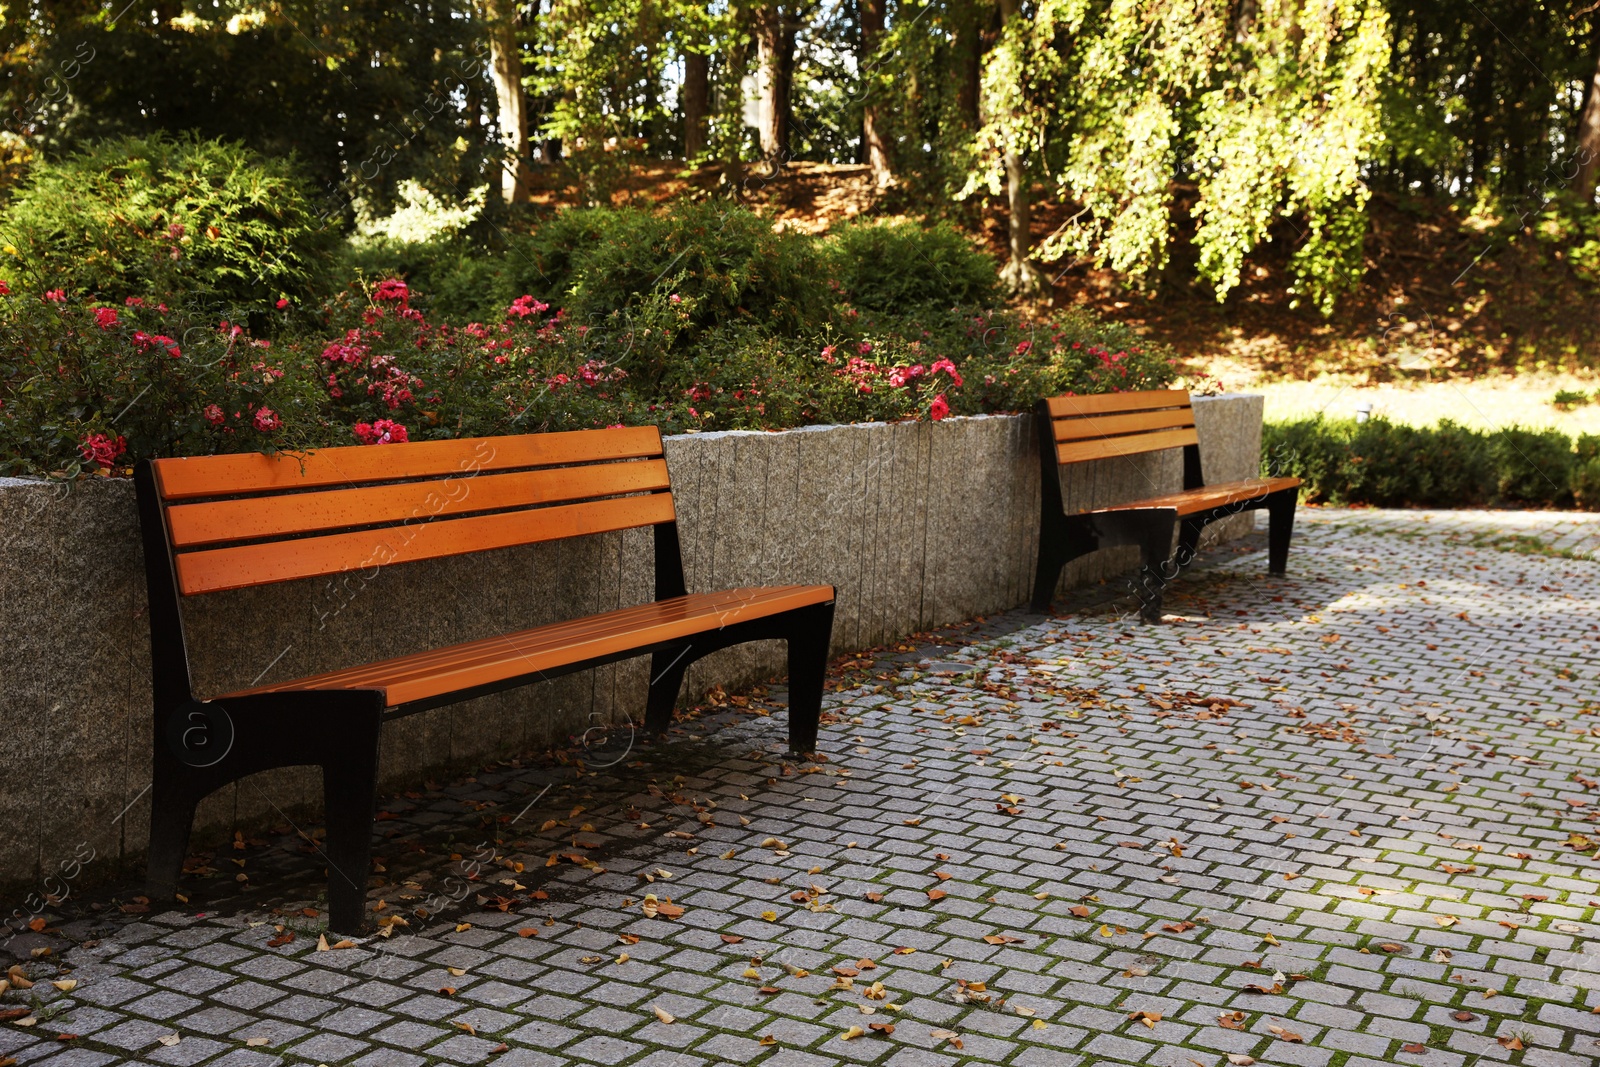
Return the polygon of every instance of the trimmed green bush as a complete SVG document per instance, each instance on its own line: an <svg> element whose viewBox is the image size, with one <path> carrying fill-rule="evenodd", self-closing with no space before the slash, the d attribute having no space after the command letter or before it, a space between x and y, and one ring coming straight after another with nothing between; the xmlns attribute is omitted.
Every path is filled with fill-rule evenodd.
<svg viewBox="0 0 1600 1067"><path fill-rule="evenodd" d="M826 243L832 275L847 301L862 309L896 312L919 306L987 305L997 296L997 275L993 259L973 246L972 241L946 220L926 228L913 223L857 221L838 228Z"/></svg>
<svg viewBox="0 0 1600 1067"><path fill-rule="evenodd" d="M300 298L320 278L335 236L314 215L303 184L289 162L264 158L236 143L160 135L102 141L62 161L37 164L0 222L0 245L7 246L0 267L14 284L118 302L129 296L211 304L218 313L233 315L270 310L281 297Z"/></svg>
<svg viewBox="0 0 1600 1067"><path fill-rule="evenodd" d="M1433 427L1419 428L1375 418L1364 422L1318 418L1266 424L1263 439L1263 473L1296 475L1304 480L1303 500L1340 505L1464 507L1494 505L1549 507L1600 505L1600 438L1584 437L1576 442L1557 431L1514 428L1484 433L1447 420Z"/></svg>

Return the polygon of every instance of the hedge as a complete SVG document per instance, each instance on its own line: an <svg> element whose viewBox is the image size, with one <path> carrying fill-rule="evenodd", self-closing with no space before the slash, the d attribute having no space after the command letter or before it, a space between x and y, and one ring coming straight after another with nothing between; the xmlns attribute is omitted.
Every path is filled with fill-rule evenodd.
<svg viewBox="0 0 1600 1067"><path fill-rule="evenodd" d="M1363 421L1314 418L1265 424L1263 436L1263 473L1296 475L1305 481L1302 500L1340 505L1464 507L1479 506L1558 507L1600 507L1600 436L1584 435L1574 439L1558 431L1512 428L1485 433L1445 419L1433 427L1415 427L1378 418Z"/></svg>

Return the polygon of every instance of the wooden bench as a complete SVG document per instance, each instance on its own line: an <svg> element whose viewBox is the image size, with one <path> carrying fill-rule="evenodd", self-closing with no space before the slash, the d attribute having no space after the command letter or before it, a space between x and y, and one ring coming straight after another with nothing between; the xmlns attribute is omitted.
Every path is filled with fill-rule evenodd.
<svg viewBox="0 0 1600 1067"><path fill-rule="evenodd" d="M148 583L154 690L154 760L148 874L150 893L169 899L177 884L197 804L214 790L257 771L297 764L323 768L331 926L348 932L360 928L369 869L380 727L386 720L639 655L652 655L645 725L656 732L667 728L687 666L712 651L751 640L783 639L788 645L791 748L801 753L815 748L834 605L833 587L800 585L687 593L671 488L659 431L644 427L463 440L332 448L304 455L239 455L146 461L135 470ZM651 526L655 551L654 602L203 699L193 694L181 608L186 597L288 581L358 573L371 577L382 566ZM539 575L528 575L529 593L537 596Z"/></svg>
<svg viewBox="0 0 1600 1067"><path fill-rule="evenodd" d="M1141 548L1141 615L1148 622L1160 622L1163 588L1194 557L1202 529L1211 522L1248 510L1266 508L1269 514L1269 574L1284 575L1300 485L1299 478L1275 477L1205 485L1191 399L1185 390L1161 390L1042 399L1036 406L1042 486L1039 553L1032 607L1039 612L1048 611L1063 567L1073 560L1102 548L1129 544ZM1147 453L1172 448L1183 448L1184 490L1073 514L1065 513L1060 478L1060 469L1068 464Z"/></svg>

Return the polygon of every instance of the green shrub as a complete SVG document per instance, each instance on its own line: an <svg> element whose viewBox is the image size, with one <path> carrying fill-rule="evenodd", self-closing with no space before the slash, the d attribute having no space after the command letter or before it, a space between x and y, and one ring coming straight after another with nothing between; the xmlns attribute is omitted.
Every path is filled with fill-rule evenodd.
<svg viewBox="0 0 1600 1067"><path fill-rule="evenodd" d="M326 439L322 416L325 395L315 366L295 346L254 339L240 327L209 318L209 308L198 312L133 299L118 306L18 293L5 296L7 286L0 282L0 474L54 474L65 477L96 468L121 470L140 457L203 454L301 447Z"/></svg>
<svg viewBox="0 0 1600 1067"><path fill-rule="evenodd" d="M855 221L837 229L829 239L827 251L832 274L846 300L862 309L897 312L920 305L944 306L986 306L997 294L997 276L995 260L975 247L970 239L945 220L927 228L908 222L895 223Z"/></svg>
<svg viewBox="0 0 1600 1067"><path fill-rule="evenodd" d="M313 214L303 185L288 162L266 159L237 144L158 135L100 142L62 161L36 165L0 223L0 243L8 246L0 267L14 284L42 291L59 289L119 303L130 295L193 305L208 302L232 316L269 310L280 298L303 299L325 265L332 238Z"/></svg>
<svg viewBox="0 0 1600 1067"><path fill-rule="evenodd" d="M1571 502L1571 487L1574 463L1573 441L1557 430L1529 430L1509 427L1492 436L1491 445L1495 453L1498 498L1506 503L1560 506Z"/></svg>
<svg viewBox="0 0 1600 1067"><path fill-rule="evenodd" d="M1107 348L1132 336L1078 311L1030 325L1011 315L944 312L925 320L843 313L840 324L780 337L748 316L701 331L695 344L677 351L672 339L694 322L701 297L654 289L630 317L589 324L525 294L482 321L454 324L429 317L413 288L398 278L351 286L326 301L314 318L276 309L271 341L200 311L133 298L118 306L51 293L14 292L0 281L0 473L54 473L68 477L92 468L122 471L138 458L587 428L617 424L655 424L666 430L774 429L816 423L943 417L948 414L1027 409L1041 392L1146 388L1168 383L1174 371L1164 349L1139 345Z"/></svg>
<svg viewBox="0 0 1600 1067"><path fill-rule="evenodd" d="M1600 436L1590 435L1580 435L1575 443L1573 472L1571 482L1577 506L1586 510L1600 510Z"/></svg>
<svg viewBox="0 0 1600 1067"><path fill-rule="evenodd" d="M1558 432L1517 429L1483 433L1445 419L1435 427L1417 428L1376 418L1363 422L1317 418L1266 424L1263 437L1263 473L1296 475L1304 480L1303 500L1341 505L1468 507L1488 505L1565 506L1576 496L1585 507L1600 503L1600 438L1581 438L1576 454L1571 440Z"/></svg>

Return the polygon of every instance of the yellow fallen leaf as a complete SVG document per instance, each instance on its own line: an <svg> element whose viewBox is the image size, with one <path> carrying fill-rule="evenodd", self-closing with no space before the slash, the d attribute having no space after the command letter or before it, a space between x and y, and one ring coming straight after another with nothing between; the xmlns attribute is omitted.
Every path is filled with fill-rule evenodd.
<svg viewBox="0 0 1600 1067"><path fill-rule="evenodd" d="M270 1037L260 1036L246 1038L246 1045L250 1047L259 1047L267 1045L270 1041Z"/></svg>
<svg viewBox="0 0 1600 1067"><path fill-rule="evenodd" d="M176 1046L181 1040L181 1034L177 1033L165 1035L158 1038L158 1042L162 1045L168 1047Z"/></svg>
<svg viewBox="0 0 1600 1067"><path fill-rule="evenodd" d="M1451 915L1440 915L1435 917L1435 922L1442 927L1447 928L1456 924L1460 920L1456 917Z"/></svg>
<svg viewBox="0 0 1600 1067"><path fill-rule="evenodd" d="M768 910L761 913L762 918L769 923L776 922L778 916L776 912L771 910Z"/></svg>
<svg viewBox="0 0 1600 1067"><path fill-rule="evenodd" d="M449 974L454 977L459 977L464 976L467 972L465 968L449 967L447 969Z"/></svg>
<svg viewBox="0 0 1600 1067"><path fill-rule="evenodd" d="M75 989L78 983L76 979L57 980L51 983L58 991L65 992L70 992Z"/></svg>
<svg viewBox="0 0 1600 1067"><path fill-rule="evenodd" d="M850 1040L864 1036L866 1032L862 1027L853 1025L840 1035L842 1040Z"/></svg>
<svg viewBox="0 0 1600 1067"><path fill-rule="evenodd" d="M673 1024L676 1020L674 1016L659 1006L653 1005L652 1010L658 1020L664 1024Z"/></svg>

